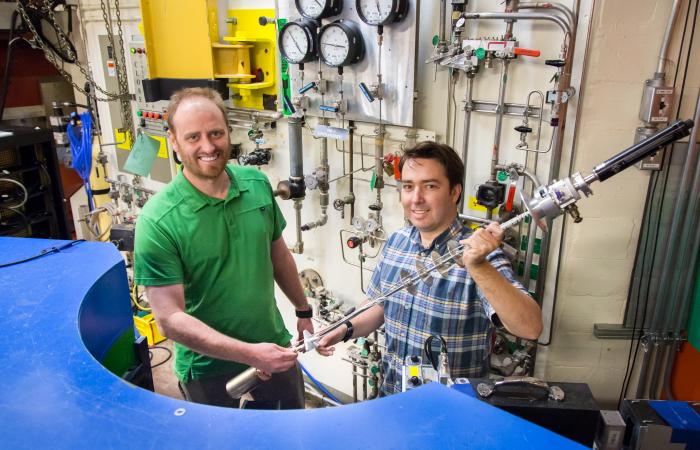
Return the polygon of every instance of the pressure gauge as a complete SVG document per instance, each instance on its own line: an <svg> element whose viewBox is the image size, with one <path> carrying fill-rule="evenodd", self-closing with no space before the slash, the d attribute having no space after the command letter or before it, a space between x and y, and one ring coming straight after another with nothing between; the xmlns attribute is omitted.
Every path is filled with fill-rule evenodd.
<svg viewBox="0 0 700 450"><path fill-rule="evenodd" d="M285 59L293 64L301 64L307 62L316 60L318 57L318 53L315 39L318 27L315 21L305 19L287 23L280 29L278 41L280 50Z"/></svg>
<svg viewBox="0 0 700 450"><path fill-rule="evenodd" d="M347 20L338 20L322 27L319 33L319 54L324 63L333 67L341 67L358 62L364 57L365 50L363 40L358 25L351 21Z"/></svg>
<svg viewBox="0 0 700 450"><path fill-rule="evenodd" d="M342 0L295 0L295 2L297 9L302 16L309 19L318 20L340 14L342 10Z"/></svg>
<svg viewBox="0 0 700 450"><path fill-rule="evenodd" d="M356 9L361 20L368 25L379 26L394 22L399 22L405 17L408 10L408 0L356 0Z"/></svg>
<svg viewBox="0 0 700 450"><path fill-rule="evenodd" d="M364 231L365 225L365 221L362 217L358 216L354 216L351 221L351 225L358 231Z"/></svg>
<svg viewBox="0 0 700 450"><path fill-rule="evenodd" d="M370 233L372 233L377 230L379 226L377 221L371 218L368 218L365 224L365 230Z"/></svg>

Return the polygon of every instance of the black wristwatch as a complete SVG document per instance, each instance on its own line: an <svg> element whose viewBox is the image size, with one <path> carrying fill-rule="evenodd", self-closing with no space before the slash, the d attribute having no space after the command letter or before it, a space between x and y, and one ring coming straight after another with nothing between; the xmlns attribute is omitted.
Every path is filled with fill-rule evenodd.
<svg viewBox="0 0 700 450"><path fill-rule="evenodd" d="M353 324L349 321L345 322L345 323L347 327L346 333L343 337L342 342L346 342L352 339L354 332L354 328Z"/></svg>
<svg viewBox="0 0 700 450"><path fill-rule="evenodd" d="M295 310L296 317L299 318L305 319L309 319L313 317L313 310L311 306L310 305L308 310Z"/></svg>

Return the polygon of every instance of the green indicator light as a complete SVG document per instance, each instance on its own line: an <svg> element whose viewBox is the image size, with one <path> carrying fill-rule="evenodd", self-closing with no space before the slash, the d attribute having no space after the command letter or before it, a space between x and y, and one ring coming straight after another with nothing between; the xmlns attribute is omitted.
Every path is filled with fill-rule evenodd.
<svg viewBox="0 0 700 450"><path fill-rule="evenodd" d="M432 39L432 43L435 47L439 42L439 37L438 35L434 35Z"/></svg>
<svg viewBox="0 0 700 450"><path fill-rule="evenodd" d="M136 53L136 49L132 47L133 48L130 48L131 53L134 54Z"/></svg>
<svg viewBox="0 0 700 450"><path fill-rule="evenodd" d="M497 180L500 182L505 182L508 178L508 174L504 171L498 171L497 176Z"/></svg>
<svg viewBox="0 0 700 450"><path fill-rule="evenodd" d="M484 49L483 48L479 48L475 50L475 54L478 59L481 60L485 58L486 53Z"/></svg>
<svg viewBox="0 0 700 450"><path fill-rule="evenodd" d="M138 117L142 117L143 113L141 110L138 110L136 114L137 114Z"/></svg>

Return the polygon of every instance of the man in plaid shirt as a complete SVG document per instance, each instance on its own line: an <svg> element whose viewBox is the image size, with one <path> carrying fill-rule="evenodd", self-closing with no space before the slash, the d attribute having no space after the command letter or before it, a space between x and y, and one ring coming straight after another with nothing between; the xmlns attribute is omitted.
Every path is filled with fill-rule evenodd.
<svg viewBox="0 0 700 450"><path fill-rule="evenodd" d="M387 241L368 288L369 298L375 298L401 282L401 270L415 273L417 260L428 264L432 251L444 256L447 251L447 241L454 240L466 244L462 259L464 267L452 266L446 278L431 272L432 282L419 281L413 294L404 289L355 318L345 327L340 327L320 340L317 351L326 356L333 354L335 343L370 334L385 323L387 350L383 360L384 378L381 393L387 395L402 391L401 381L402 367L407 356L422 355L424 342L430 335L440 335L446 340L452 377L482 377L488 374L491 337L495 326L503 326L514 335L535 340L542 330L541 311L538 305L515 278L510 262L500 248L504 233L495 222L482 229L473 232L458 219L457 205L463 189L464 165L454 150L448 146L433 142L423 142L405 152L399 164L401 175L401 201L405 216L412 225L394 232Z"/></svg>

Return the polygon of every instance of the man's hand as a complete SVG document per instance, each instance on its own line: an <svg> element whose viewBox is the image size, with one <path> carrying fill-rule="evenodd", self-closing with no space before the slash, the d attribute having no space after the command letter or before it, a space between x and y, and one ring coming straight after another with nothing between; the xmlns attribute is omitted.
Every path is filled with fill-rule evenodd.
<svg viewBox="0 0 700 450"><path fill-rule="evenodd" d="M260 371L270 374L285 371L294 366L298 355L290 348L286 348L270 343L258 343L256 344L251 344L252 361L249 364Z"/></svg>
<svg viewBox="0 0 700 450"><path fill-rule="evenodd" d="M297 344L303 343L304 337L304 332L305 330L312 334L314 333L314 329L312 319L308 318L309 319L299 318L297 320L297 332L298 330Z"/></svg>
<svg viewBox="0 0 700 450"><path fill-rule="evenodd" d="M341 326L321 338L316 348L318 353L324 356L331 356L334 352L335 348L334 345L341 341L347 330L347 326Z"/></svg>
<svg viewBox="0 0 700 450"><path fill-rule="evenodd" d="M485 261L486 256L498 248L501 244L503 239L504 233L497 222L491 222L487 227L476 230L469 238L459 241L466 246L462 257L464 263L467 268L478 266Z"/></svg>

